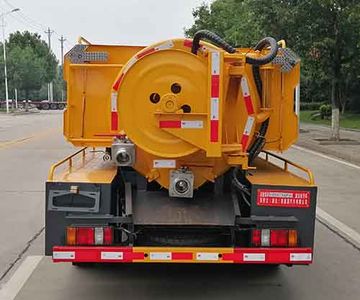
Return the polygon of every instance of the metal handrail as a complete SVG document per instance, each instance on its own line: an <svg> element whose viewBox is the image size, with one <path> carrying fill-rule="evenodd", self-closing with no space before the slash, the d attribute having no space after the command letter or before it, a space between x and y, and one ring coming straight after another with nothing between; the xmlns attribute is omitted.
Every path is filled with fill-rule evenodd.
<svg viewBox="0 0 360 300"><path fill-rule="evenodd" d="M283 162L284 162L283 170L289 172L288 166L290 165L302 171L307 174L308 178L308 182L312 185L316 184L315 183L313 174L310 169L304 167L288 160L282 157L267 151L263 151L261 152L265 153L265 158L267 162L272 163L270 162L269 161L269 156L271 156Z"/></svg>
<svg viewBox="0 0 360 300"><path fill-rule="evenodd" d="M69 169L72 168L73 164L73 158L79 154L82 153L83 162L85 159L86 151L87 147L85 147L70 155L56 163L52 165L49 171L48 178L49 181L53 180L55 171L59 166L67 162L68 162L68 165Z"/></svg>

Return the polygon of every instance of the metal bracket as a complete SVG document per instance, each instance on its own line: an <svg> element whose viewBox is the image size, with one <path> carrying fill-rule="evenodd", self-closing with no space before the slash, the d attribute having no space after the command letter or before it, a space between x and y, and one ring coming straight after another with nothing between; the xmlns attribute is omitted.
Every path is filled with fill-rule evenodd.
<svg viewBox="0 0 360 300"><path fill-rule="evenodd" d="M289 48L280 48L279 47L277 56L274 58L273 63L276 64L281 65L281 71L286 73L291 71L300 60L299 56L293 51Z"/></svg>
<svg viewBox="0 0 360 300"><path fill-rule="evenodd" d="M81 64L81 63L98 61L99 62L104 62L108 60L108 53L106 52L85 52L88 47L88 45L80 44L76 44L64 57L70 59L71 63L76 64Z"/></svg>

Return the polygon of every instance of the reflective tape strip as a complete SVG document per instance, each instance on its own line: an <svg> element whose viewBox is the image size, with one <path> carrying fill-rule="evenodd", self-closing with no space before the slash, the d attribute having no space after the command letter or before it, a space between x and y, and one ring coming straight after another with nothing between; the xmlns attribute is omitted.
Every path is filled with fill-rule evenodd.
<svg viewBox="0 0 360 300"><path fill-rule="evenodd" d="M193 41L189 39L185 39L183 45L186 47L192 48L193 44Z"/></svg>
<svg viewBox="0 0 360 300"><path fill-rule="evenodd" d="M118 93L116 92L112 92L111 95L111 111L113 112L117 112L117 101Z"/></svg>
<svg viewBox="0 0 360 300"><path fill-rule="evenodd" d="M101 252L101 259L104 260L123 260L123 252Z"/></svg>
<svg viewBox="0 0 360 300"><path fill-rule="evenodd" d="M244 152L247 148L248 141L254 125L255 119L254 117L248 117L244 130L242 137L241 142L243 149Z"/></svg>
<svg viewBox="0 0 360 300"><path fill-rule="evenodd" d="M220 73L220 53L218 52L212 52L211 55L211 75L219 75Z"/></svg>
<svg viewBox="0 0 360 300"><path fill-rule="evenodd" d="M309 262L313 261L312 260L312 254L310 253L290 253L290 261Z"/></svg>
<svg viewBox="0 0 360 300"><path fill-rule="evenodd" d="M210 123L210 141L213 142L218 142L219 138L218 131L219 133L219 121L217 120L211 120Z"/></svg>
<svg viewBox="0 0 360 300"><path fill-rule="evenodd" d="M111 112L111 130L115 131L118 130L118 113L116 112Z"/></svg>
<svg viewBox="0 0 360 300"><path fill-rule="evenodd" d="M172 256L171 252L150 252L149 258L151 259L149 260L172 260Z"/></svg>
<svg viewBox="0 0 360 300"><path fill-rule="evenodd" d="M241 82L241 87L245 105L248 115L250 115L254 114L254 109L250 92L248 84L246 77L242 77Z"/></svg>
<svg viewBox="0 0 360 300"><path fill-rule="evenodd" d="M219 141L219 113L220 107L219 109L220 86L220 52L211 52L211 80L210 103L210 142L215 143Z"/></svg>
<svg viewBox="0 0 360 300"><path fill-rule="evenodd" d="M159 121L159 128L173 128L192 129L199 129L203 128L203 121L198 120L194 121L180 121L171 120L167 121L165 120L161 120L163 121Z"/></svg>
<svg viewBox="0 0 360 300"><path fill-rule="evenodd" d="M175 168L176 166L176 160L164 160L158 159L160 160L153 160L153 168Z"/></svg>
<svg viewBox="0 0 360 300"><path fill-rule="evenodd" d="M211 98L211 102L210 117L211 120L219 120L219 98Z"/></svg>
<svg viewBox="0 0 360 300"><path fill-rule="evenodd" d="M172 40L169 40L167 41L162 44L159 44L161 45L155 47L155 51L163 50L167 50L168 49L173 48L174 44Z"/></svg>
<svg viewBox="0 0 360 300"><path fill-rule="evenodd" d="M53 259L58 259L65 260L69 259L70 260L77 258L75 256L75 251L58 251L60 252L54 251L53 254Z"/></svg>
<svg viewBox="0 0 360 300"><path fill-rule="evenodd" d="M205 253L203 248L190 247L156 247L156 250L152 247L127 247L105 246L89 246L85 247L77 246L55 246L53 249L53 262L112 262L116 263L135 262L149 262L156 261L165 263L175 261L182 261L192 263L212 262L217 263L254 264L311 264L313 259L312 248L215 248L208 248Z"/></svg>
<svg viewBox="0 0 360 300"><path fill-rule="evenodd" d="M132 57L126 64L123 69L122 72L124 74L128 73L127 72L136 62L138 60L137 57Z"/></svg>
<svg viewBox="0 0 360 300"><path fill-rule="evenodd" d="M113 90L118 91L119 88L125 74L126 73L122 73L116 81L114 85L113 86Z"/></svg>
<svg viewBox="0 0 360 300"><path fill-rule="evenodd" d="M205 253L198 252L200 253L196 253L196 260L203 261L215 261L219 260L219 253L213 253L203 252Z"/></svg>
<svg viewBox="0 0 360 300"><path fill-rule="evenodd" d="M119 88L123 79L123 78L128 71L138 60L147 55L155 52L160 50L164 50L172 48L174 44L172 40L169 40L158 46L152 48L146 49L130 59L126 64L122 70L122 71L119 77L113 86L114 91L118 91Z"/></svg>
<svg viewBox="0 0 360 300"><path fill-rule="evenodd" d="M203 121L181 121L181 128L185 128L184 129L188 128L199 129L203 128Z"/></svg>
<svg viewBox="0 0 360 300"><path fill-rule="evenodd" d="M111 130L115 131L118 130L118 118L117 105L117 101L118 93L116 92L112 92L111 95Z"/></svg>
<svg viewBox="0 0 360 300"><path fill-rule="evenodd" d="M265 253L244 253L243 256L243 261L252 262L265 262Z"/></svg>

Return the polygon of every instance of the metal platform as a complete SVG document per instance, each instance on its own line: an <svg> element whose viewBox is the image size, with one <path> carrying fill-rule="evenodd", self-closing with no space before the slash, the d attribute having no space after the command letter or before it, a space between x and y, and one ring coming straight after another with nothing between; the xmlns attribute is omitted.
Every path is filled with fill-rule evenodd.
<svg viewBox="0 0 360 300"><path fill-rule="evenodd" d="M133 209L134 225L141 225L147 224L158 225L191 225L230 226L234 225L235 217L233 203L230 194L217 195L208 193L196 193L193 199L181 198L169 198L167 191L152 192L140 191L136 192L133 202Z"/></svg>

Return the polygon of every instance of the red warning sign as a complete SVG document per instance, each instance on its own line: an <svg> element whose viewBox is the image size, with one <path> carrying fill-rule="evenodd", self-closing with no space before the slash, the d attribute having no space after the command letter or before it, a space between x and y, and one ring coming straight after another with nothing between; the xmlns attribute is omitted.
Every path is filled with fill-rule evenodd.
<svg viewBox="0 0 360 300"><path fill-rule="evenodd" d="M278 207L301 208L310 208L310 191L283 190L263 189L257 189L257 205L260 206Z"/></svg>

